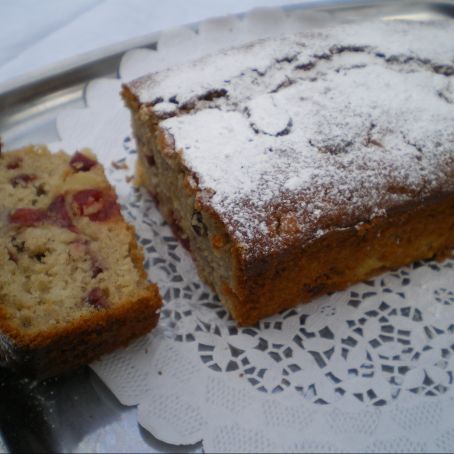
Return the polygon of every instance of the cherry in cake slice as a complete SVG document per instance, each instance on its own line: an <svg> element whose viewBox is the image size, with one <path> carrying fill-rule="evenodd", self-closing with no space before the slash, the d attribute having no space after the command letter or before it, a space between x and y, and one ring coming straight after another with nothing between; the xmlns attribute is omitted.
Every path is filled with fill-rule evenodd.
<svg viewBox="0 0 454 454"><path fill-rule="evenodd" d="M142 253L137 244L134 229L123 220L115 193L106 178L103 169L89 150L78 151L71 157L62 152L52 154L44 147L32 146L15 151L0 154L0 357L1 361L37 376L49 376L88 363L146 333L157 324L161 302L157 287L147 281Z"/></svg>

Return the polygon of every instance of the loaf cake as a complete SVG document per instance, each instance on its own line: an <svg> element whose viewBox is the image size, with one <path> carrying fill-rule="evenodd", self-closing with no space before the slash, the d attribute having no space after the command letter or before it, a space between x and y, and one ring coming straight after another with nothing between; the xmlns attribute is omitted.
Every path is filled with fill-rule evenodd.
<svg viewBox="0 0 454 454"><path fill-rule="evenodd" d="M238 48L227 50L178 67L146 75L123 86L122 95L132 114L132 124L139 152L138 179L154 198L167 222L191 253L201 278L215 290L238 324L252 324L271 314L419 259L447 257L454 245L454 28L453 21L440 20L424 22L374 21L261 40Z"/></svg>
<svg viewBox="0 0 454 454"><path fill-rule="evenodd" d="M103 169L89 150L78 151L71 157L62 152L52 154L44 147L31 147L0 154L0 361L32 375L46 377L88 363L144 334L157 324L161 302L157 287L147 282L142 253L136 242L134 229L123 220L115 193L105 177Z"/></svg>

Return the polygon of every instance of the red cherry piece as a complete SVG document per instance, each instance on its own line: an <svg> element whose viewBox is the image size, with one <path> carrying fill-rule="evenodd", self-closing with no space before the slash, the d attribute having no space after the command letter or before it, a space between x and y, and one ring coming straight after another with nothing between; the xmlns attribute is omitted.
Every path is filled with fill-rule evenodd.
<svg viewBox="0 0 454 454"><path fill-rule="evenodd" d="M95 263L92 263L91 270L93 280L95 278L104 271L102 267L99 265Z"/></svg>
<svg viewBox="0 0 454 454"><path fill-rule="evenodd" d="M97 287L96 287L91 290L90 290L85 299L85 302L91 306L97 309L104 309L108 307L108 302L106 296L104 292L101 288Z"/></svg>
<svg viewBox="0 0 454 454"><path fill-rule="evenodd" d="M102 207L103 192L99 190L95 189L86 189L78 192L73 196L73 206L75 213L80 216L88 216L99 211Z"/></svg>
<svg viewBox="0 0 454 454"><path fill-rule="evenodd" d="M21 157L17 157L17 158L12 159L6 166L7 169L11 170L18 169L20 166L23 160Z"/></svg>
<svg viewBox="0 0 454 454"><path fill-rule="evenodd" d="M114 218L120 215L120 208L117 202L116 196L113 192L104 193L103 205L102 209L93 215L88 217L93 221L97 221L100 222L110 220L108 219Z"/></svg>
<svg viewBox="0 0 454 454"><path fill-rule="evenodd" d="M180 242L185 249L190 252L191 251L189 238L185 235L183 230L178 219L174 216L176 215L172 215L172 219L170 225L171 230L174 235Z"/></svg>
<svg viewBox="0 0 454 454"><path fill-rule="evenodd" d="M77 230L73 223L70 215L66 206L64 195L59 195L52 201L47 210L31 208L19 208L9 215L9 223L24 226L33 226L37 224L46 222L47 223L56 225L60 227L75 231Z"/></svg>
<svg viewBox="0 0 454 454"><path fill-rule="evenodd" d="M73 223L69 213L66 204L64 195L58 195L52 202L49 206L47 210L48 216L48 222L61 227L74 231L75 227Z"/></svg>
<svg viewBox="0 0 454 454"><path fill-rule="evenodd" d="M88 171L98 163L94 160L90 158L82 153L78 152L76 152L70 161L70 165L75 171L80 172L78 171L84 172Z"/></svg>
<svg viewBox="0 0 454 454"><path fill-rule="evenodd" d="M32 226L45 221L47 218L47 214L45 210L32 208L19 208L9 215L9 223L24 226Z"/></svg>
<svg viewBox="0 0 454 454"><path fill-rule="evenodd" d="M94 189L81 190L73 196L73 204L75 213L80 216L87 216L90 220L99 222L106 221L120 214L120 210L115 195L111 192L104 192Z"/></svg>

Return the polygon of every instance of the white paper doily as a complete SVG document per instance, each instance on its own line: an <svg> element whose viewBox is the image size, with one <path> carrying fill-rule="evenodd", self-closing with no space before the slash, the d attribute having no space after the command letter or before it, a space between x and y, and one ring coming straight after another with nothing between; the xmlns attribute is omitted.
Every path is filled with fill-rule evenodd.
<svg viewBox="0 0 454 454"><path fill-rule="evenodd" d="M115 184L126 218L134 224L146 255L146 265L151 279L159 285L165 302L159 325L150 335L92 365L95 371L124 405L138 405L138 422L158 438L172 444L191 444L202 440L205 451L298 451L347 451L396 452L451 451L454 445L454 261L420 262L288 311L261 322L257 328L237 328L215 296L199 281L190 258L173 236L150 199L125 181L133 172L136 152L130 129L130 117L119 96L121 81L104 79L91 82L86 91L87 109L64 111L56 121L62 141L59 145L70 151L86 146L92 147L106 167L109 178ZM125 54L120 69L120 79L127 81L144 73L194 58L212 51L273 33L303 29L309 23L317 25L317 15L307 16L298 11L264 10L239 18L227 18L204 22L197 32L184 28L162 34L157 51L138 49ZM112 168L111 161L127 162L128 170Z"/></svg>

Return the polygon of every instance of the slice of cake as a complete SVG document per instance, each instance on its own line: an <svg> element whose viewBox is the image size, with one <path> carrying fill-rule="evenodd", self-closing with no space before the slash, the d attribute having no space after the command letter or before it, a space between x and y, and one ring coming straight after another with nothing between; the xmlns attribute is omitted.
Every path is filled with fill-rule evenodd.
<svg viewBox="0 0 454 454"><path fill-rule="evenodd" d="M212 286L239 324L249 324L281 310L418 259L447 256L454 244L454 22L441 20L432 22L371 22L264 40L223 52L177 68L145 76L124 86L122 95L132 114L132 123L139 151L138 173L141 184L148 189L177 236L189 247L202 279Z"/></svg>
<svg viewBox="0 0 454 454"><path fill-rule="evenodd" d="M18 150L0 154L0 362L6 363L38 376L49 376L92 361L101 355L111 351L148 332L158 321L161 301L157 287L148 283L143 266L143 257L135 239L135 231L122 218L116 196L95 156L88 150L77 152L71 157L62 152L52 154L44 147L28 147Z"/></svg>

